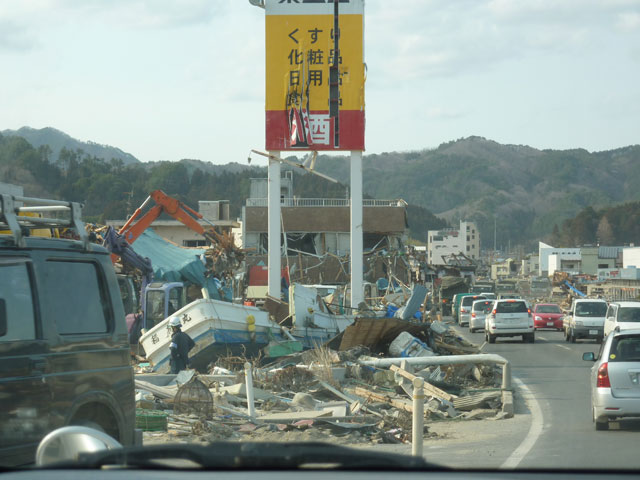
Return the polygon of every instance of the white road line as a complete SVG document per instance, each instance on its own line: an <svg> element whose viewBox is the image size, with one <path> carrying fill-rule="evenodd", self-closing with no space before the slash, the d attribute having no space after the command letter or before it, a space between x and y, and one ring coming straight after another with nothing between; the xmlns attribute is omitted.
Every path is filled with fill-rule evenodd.
<svg viewBox="0 0 640 480"><path fill-rule="evenodd" d="M479 351L482 351L485 346L486 346L487 342L486 341L479 347Z"/></svg>
<svg viewBox="0 0 640 480"><path fill-rule="evenodd" d="M533 447L543 431L544 421L542 411L538 402L529 388L519 379L515 377L513 379L518 385L531 411L532 420L530 429L525 438L501 466L502 469L514 469L526 456Z"/></svg>
<svg viewBox="0 0 640 480"><path fill-rule="evenodd" d="M548 339L545 337L543 337L539 335L538 334L537 338L547 341Z"/></svg>
<svg viewBox="0 0 640 480"><path fill-rule="evenodd" d="M561 345L557 344L555 345L561 348L565 349L569 351L573 351L572 349L564 345Z"/></svg>

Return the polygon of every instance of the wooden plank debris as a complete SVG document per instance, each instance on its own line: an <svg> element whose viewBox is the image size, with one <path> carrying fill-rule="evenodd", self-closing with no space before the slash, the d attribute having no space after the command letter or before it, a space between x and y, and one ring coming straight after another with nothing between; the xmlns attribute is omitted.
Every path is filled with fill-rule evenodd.
<svg viewBox="0 0 640 480"><path fill-rule="evenodd" d="M355 387L354 392L356 395L361 397L369 401L374 401L388 404L396 408L412 413L413 409L412 405L409 401L402 399L392 397L389 395L382 394L375 392L369 390L362 387Z"/></svg>
<svg viewBox="0 0 640 480"><path fill-rule="evenodd" d="M319 379L319 383L326 389L335 395L342 399L347 401L351 405L355 404L359 404L358 410L362 409L367 412L382 418L383 416L382 414L362 404L361 399L354 398L340 391L333 387L329 384ZM352 413L355 413L353 409L352 408Z"/></svg>
<svg viewBox="0 0 640 480"><path fill-rule="evenodd" d="M425 395L433 396L442 399L449 401L453 401L457 396L450 394L443 390L431 384L425 380L424 387ZM418 377L397 366L393 364L390 368L393 372L397 373L405 378L412 381Z"/></svg>

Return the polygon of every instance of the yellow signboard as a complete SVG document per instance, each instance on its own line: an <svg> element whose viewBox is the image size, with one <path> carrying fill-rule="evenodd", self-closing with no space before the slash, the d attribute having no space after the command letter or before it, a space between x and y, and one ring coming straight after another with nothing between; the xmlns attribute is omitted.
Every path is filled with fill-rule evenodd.
<svg viewBox="0 0 640 480"><path fill-rule="evenodd" d="M266 150L364 150L364 109L363 0L335 1L274 0L266 2Z"/></svg>

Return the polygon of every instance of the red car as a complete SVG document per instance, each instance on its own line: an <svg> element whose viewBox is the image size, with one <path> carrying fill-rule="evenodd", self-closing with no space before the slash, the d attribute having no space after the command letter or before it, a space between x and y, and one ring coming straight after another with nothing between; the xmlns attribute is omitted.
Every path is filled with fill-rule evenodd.
<svg viewBox="0 0 640 480"><path fill-rule="evenodd" d="M563 317L564 315L561 309L557 304L547 303L543 304L536 304L532 312L534 319L534 326L536 330L542 328L547 328L559 330L563 330Z"/></svg>

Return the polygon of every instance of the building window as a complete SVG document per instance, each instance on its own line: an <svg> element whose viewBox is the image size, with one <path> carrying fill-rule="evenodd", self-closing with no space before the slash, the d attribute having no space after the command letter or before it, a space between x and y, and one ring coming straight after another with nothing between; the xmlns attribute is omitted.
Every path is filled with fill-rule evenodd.
<svg viewBox="0 0 640 480"><path fill-rule="evenodd" d="M466 249L468 251L470 251L470 246L467 246Z"/></svg>
<svg viewBox="0 0 640 480"><path fill-rule="evenodd" d="M609 266L608 264L598 264L598 268L602 269L606 269L610 267Z"/></svg>
<svg viewBox="0 0 640 480"><path fill-rule="evenodd" d="M204 240L183 240L183 246L186 247L206 247L207 245L207 241L203 239Z"/></svg>
<svg viewBox="0 0 640 480"><path fill-rule="evenodd" d="M468 234L467 236L467 242L471 241L470 240L470 236Z"/></svg>

